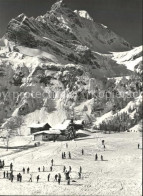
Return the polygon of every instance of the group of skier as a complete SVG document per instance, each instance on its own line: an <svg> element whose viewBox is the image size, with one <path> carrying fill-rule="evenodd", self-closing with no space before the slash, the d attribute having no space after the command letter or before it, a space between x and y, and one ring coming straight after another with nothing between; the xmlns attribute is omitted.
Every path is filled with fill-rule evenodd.
<svg viewBox="0 0 143 196"><path fill-rule="evenodd" d="M64 152L62 152L62 159L66 159L66 153ZM68 158L71 159L71 152L68 152Z"/></svg>
<svg viewBox="0 0 143 196"><path fill-rule="evenodd" d="M68 170L64 165L63 167L63 172L65 176L65 180L66 180L68 185L70 184L71 178L70 173L72 172L72 168L70 165ZM8 179L11 180L12 183L14 178L13 171L13 165L11 162L9 166L10 168L10 172L6 171L3 172L3 177ZM54 180L54 181L58 182L59 185L61 182L61 178L62 178L60 173L56 174L55 173ZM26 170L23 166L23 169L22 169L23 175L27 172L28 175L30 173L30 169L29 166ZM18 173L17 176L17 181L22 182L22 174L20 173ZM82 167L80 166L78 174L79 179L81 179L82 171ZM54 162L53 158L51 161L50 172L54 171L53 170ZM38 167L38 172L45 172L45 166L43 166L43 170L42 171L40 167ZM33 182L33 177L32 172L30 175L29 182ZM64 152L62 152L62 159L65 159L66 157L66 153ZM49 182L51 177L51 173L49 173L47 177L47 181ZM36 178L37 182L38 183L40 179L40 175L38 174ZM71 159L71 153L69 150L68 154L68 158ZM102 144L104 148L105 151L105 144L104 140L102 140ZM95 161L99 160L98 159L98 155L96 153L95 157ZM3 160L2 162L0 159L0 163L2 163L4 169L5 164ZM83 155L85 154L84 149L81 150L81 151L82 156ZM103 155L101 155L101 159L103 162ZM68 148L68 144L66 142L66 148ZM139 144L138 147L139 149Z"/></svg>

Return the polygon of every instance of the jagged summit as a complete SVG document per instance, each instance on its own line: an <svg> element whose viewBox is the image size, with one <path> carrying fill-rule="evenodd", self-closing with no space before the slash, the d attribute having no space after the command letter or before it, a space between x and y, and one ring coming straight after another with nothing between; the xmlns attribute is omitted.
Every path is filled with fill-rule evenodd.
<svg viewBox="0 0 143 196"><path fill-rule="evenodd" d="M126 51L132 48L130 44L121 37L116 34L112 31L107 28L103 25L95 22L86 11L82 10L78 11L73 11L66 5L64 0L61 0L52 5L51 10L46 13L46 14L42 16L38 16L36 19L32 17L28 18L25 14L21 14L14 19L9 22L5 36L8 40L12 41L20 45L23 45L29 47L51 47L51 43L47 40L49 39L55 42L62 43L64 47L68 47L68 50L73 50L73 46L76 52L76 47L77 46L73 45L73 41L82 46L86 46L90 49L96 52L104 53L108 53L112 51ZM67 44L67 40L70 42Z"/></svg>
<svg viewBox="0 0 143 196"><path fill-rule="evenodd" d="M27 18L26 14L23 13L19 15L15 18L19 19L17 18L22 19Z"/></svg>
<svg viewBox="0 0 143 196"><path fill-rule="evenodd" d="M51 10L55 10L61 8L66 8L67 6L65 2L65 0L60 0L58 1L52 5Z"/></svg>

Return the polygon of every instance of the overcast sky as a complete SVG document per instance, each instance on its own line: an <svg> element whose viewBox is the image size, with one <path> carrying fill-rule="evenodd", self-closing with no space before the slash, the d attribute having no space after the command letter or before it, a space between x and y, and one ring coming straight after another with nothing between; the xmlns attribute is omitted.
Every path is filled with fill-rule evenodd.
<svg viewBox="0 0 143 196"><path fill-rule="evenodd" d="M95 20L95 21L103 24L107 26L112 30L123 37L134 46L138 46L142 44L142 0L66 0L69 7L74 10L76 9L81 10L86 10ZM51 6L57 0L0 0L0 38L4 35L7 25L11 18L13 18L22 13L25 13L28 17L32 16L36 17L36 16L45 14L49 10Z"/></svg>

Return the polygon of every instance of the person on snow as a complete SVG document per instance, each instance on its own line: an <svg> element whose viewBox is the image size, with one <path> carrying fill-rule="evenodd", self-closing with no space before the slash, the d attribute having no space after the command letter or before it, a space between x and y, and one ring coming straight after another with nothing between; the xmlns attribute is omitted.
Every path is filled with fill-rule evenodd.
<svg viewBox="0 0 143 196"><path fill-rule="evenodd" d="M22 176L20 172L19 175L19 181L22 182Z"/></svg>
<svg viewBox="0 0 143 196"><path fill-rule="evenodd" d="M27 171L28 174L30 170L30 169L28 166Z"/></svg>
<svg viewBox="0 0 143 196"><path fill-rule="evenodd" d="M103 156L101 154L101 161L103 161Z"/></svg>
<svg viewBox="0 0 143 196"><path fill-rule="evenodd" d="M29 182L32 182L32 174L30 174L30 177Z"/></svg>
<svg viewBox="0 0 143 196"><path fill-rule="evenodd" d="M7 170L6 177L7 177L7 179L9 174Z"/></svg>
<svg viewBox="0 0 143 196"><path fill-rule="evenodd" d="M10 171L14 170L13 169L13 164L11 162L10 167Z"/></svg>
<svg viewBox="0 0 143 196"><path fill-rule="evenodd" d="M37 184L40 178L38 174L37 179Z"/></svg>
<svg viewBox="0 0 143 196"><path fill-rule="evenodd" d="M43 165L43 172L45 172L45 167Z"/></svg>
<svg viewBox="0 0 143 196"><path fill-rule="evenodd" d="M51 165L50 170L52 173L52 167Z"/></svg>
<svg viewBox="0 0 143 196"><path fill-rule="evenodd" d="M66 158L66 155L64 151L63 156L64 154L64 158Z"/></svg>
<svg viewBox="0 0 143 196"><path fill-rule="evenodd" d="M52 158L51 162L52 167L53 166L54 160Z"/></svg>
<svg viewBox="0 0 143 196"><path fill-rule="evenodd" d="M98 155L96 153L95 157L95 161L99 160L98 159Z"/></svg>
<svg viewBox="0 0 143 196"><path fill-rule="evenodd" d="M5 170L3 173L3 177L5 178L6 174Z"/></svg>
<svg viewBox="0 0 143 196"><path fill-rule="evenodd" d="M69 159L71 159L71 153L69 151Z"/></svg>
<svg viewBox="0 0 143 196"><path fill-rule="evenodd" d="M50 174L49 173L47 178L49 183L50 178Z"/></svg>
<svg viewBox="0 0 143 196"><path fill-rule="evenodd" d="M25 168L23 168L23 174L25 174Z"/></svg>
<svg viewBox="0 0 143 196"><path fill-rule="evenodd" d="M82 148L82 155L84 155L84 150Z"/></svg>
<svg viewBox="0 0 143 196"><path fill-rule="evenodd" d="M104 140L102 140L102 145L104 145Z"/></svg>
<svg viewBox="0 0 143 196"><path fill-rule="evenodd" d="M64 174L65 173L66 167L64 165L63 169Z"/></svg>
<svg viewBox="0 0 143 196"><path fill-rule="evenodd" d="M59 176L58 178L58 184L62 183L61 182L61 178Z"/></svg>
<svg viewBox="0 0 143 196"><path fill-rule="evenodd" d="M140 144L138 144L138 150L140 148Z"/></svg>
<svg viewBox="0 0 143 196"><path fill-rule="evenodd" d="M82 167L80 165L80 169L79 172L82 173Z"/></svg>
<svg viewBox="0 0 143 196"><path fill-rule="evenodd" d="M58 175L56 173L55 178L54 182L55 181L57 181Z"/></svg>

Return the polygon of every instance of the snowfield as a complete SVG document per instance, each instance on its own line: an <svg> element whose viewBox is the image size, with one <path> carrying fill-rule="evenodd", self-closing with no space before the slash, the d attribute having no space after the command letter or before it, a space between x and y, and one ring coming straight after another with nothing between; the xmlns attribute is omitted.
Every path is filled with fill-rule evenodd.
<svg viewBox="0 0 143 196"><path fill-rule="evenodd" d="M138 46L140 47L135 47L135 48L129 51L121 52L115 52L111 53L113 54L113 60L117 61L118 64L122 64L126 66L127 68L128 69L132 71L134 71L135 66L142 62L142 46Z"/></svg>
<svg viewBox="0 0 143 196"><path fill-rule="evenodd" d="M1 158L5 160L6 165L5 170L9 170L9 164L12 162L14 166L14 181L12 182L7 179L3 179L3 170L0 170L0 195L50 195L97 195L134 196L141 196L142 180L142 176L141 172L142 164L142 150L137 148L138 143L141 143L141 137L140 133L125 133L109 134L93 133L89 138L82 138L67 142L68 144L68 148L66 148L66 142L51 142L41 143L41 146L18 152L10 150L8 152L4 149L0 148ZM69 166L72 166L71 179L71 184L68 186L63 173L63 168L64 164L68 170ZM16 175L21 172L23 167L30 167L30 174L22 174L23 178L21 183L16 181ZM54 181L54 175L60 173L62 176L62 181L60 185ZM82 166L82 178L78 179L79 166ZM49 172L52 158L54 161L53 171ZM62 152L66 152L67 158L62 160L61 156ZM106 149L104 150L101 144L101 142L104 138ZM31 172L33 175L33 182L28 182ZM47 182L47 177L50 172L51 174L50 182ZM96 152L98 155L98 161L95 161L94 159ZM38 183L36 181L36 177L39 173L40 179ZM71 159L68 159L68 152L71 151ZM84 155L81 155L81 149L84 148ZM100 157L102 154L105 161L101 161ZM38 172L38 167L41 167L41 172ZM45 166L45 172L42 171L43 166Z"/></svg>

